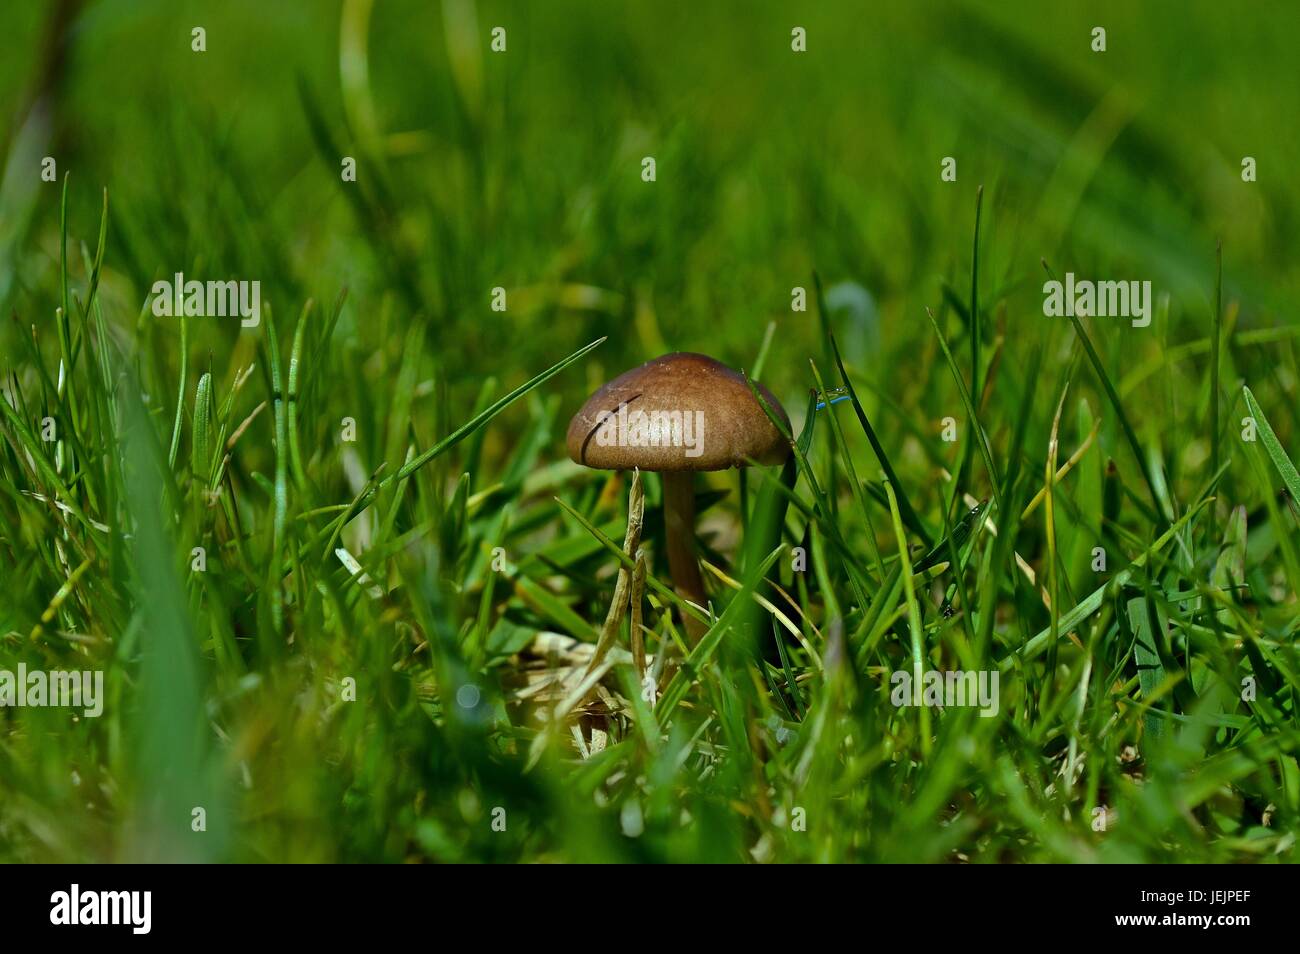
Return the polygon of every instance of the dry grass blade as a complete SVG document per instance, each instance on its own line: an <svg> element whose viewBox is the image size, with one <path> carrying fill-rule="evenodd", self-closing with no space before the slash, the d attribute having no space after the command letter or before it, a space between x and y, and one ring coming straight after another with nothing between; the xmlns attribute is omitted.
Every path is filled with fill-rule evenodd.
<svg viewBox="0 0 1300 954"><path fill-rule="evenodd" d="M588 676L600 665L617 638L623 617L628 607L631 576L626 565L620 564L618 569L614 595L592 659L588 667ZM628 523L622 551L633 561L639 547L644 518L644 494L640 469L634 471L630 493ZM562 717L564 713L559 711L556 717Z"/></svg>

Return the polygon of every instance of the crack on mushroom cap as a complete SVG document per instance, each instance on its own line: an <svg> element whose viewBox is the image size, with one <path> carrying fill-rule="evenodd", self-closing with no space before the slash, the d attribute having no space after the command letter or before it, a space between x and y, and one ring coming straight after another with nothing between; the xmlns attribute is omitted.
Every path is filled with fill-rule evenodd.
<svg viewBox="0 0 1300 954"><path fill-rule="evenodd" d="M782 463L790 452L788 441L767 417L741 374L704 354L674 352L623 373L592 394L570 422L566 440L568 453L575 462L592 468L618 470L637 468L654 471L708 471L747 466L750 458L764 464ZM789 417L773 394L763 384L755 384L771 408L789 428ZM607 440L600 439L601 428L608 428Z"/></svg>
<svg viewBox="0 0 1300 954"><path fill-rule="evenodd" d="M593 425L582 443L579 455L574 461L589 467L586 463L587 449L591 441L603 424L601 417L603 413L617 413L618 405L611 409L605 409L597 413L597 422ZM642 395L638 393L625 401L620 401L620 405L629 405ZM578 420L575 416L574 421Z"/></svg>

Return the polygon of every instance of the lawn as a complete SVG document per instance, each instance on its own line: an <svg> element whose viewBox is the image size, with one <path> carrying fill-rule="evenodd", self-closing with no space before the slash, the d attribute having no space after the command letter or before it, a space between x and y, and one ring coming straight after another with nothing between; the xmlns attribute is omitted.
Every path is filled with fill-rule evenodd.
<svg viewBox="0 0 1300 954"><path fill-rule="evenodd" d="M1293 34L1270 13L1203 2L1081 5L493 2L13 0L0 11L0 840L0 861L509 862L1291 862L1300 821L1299 321L1300 131ZM702 352L766 386L788 415L784 462L670 478L582 466L565 449L570 420L592 393L621 373L670 352ZM687 603L667 561L679 488L688 487L705 599ZM82 672L101 679L95 707L31 703L23 674Z"/></svg>

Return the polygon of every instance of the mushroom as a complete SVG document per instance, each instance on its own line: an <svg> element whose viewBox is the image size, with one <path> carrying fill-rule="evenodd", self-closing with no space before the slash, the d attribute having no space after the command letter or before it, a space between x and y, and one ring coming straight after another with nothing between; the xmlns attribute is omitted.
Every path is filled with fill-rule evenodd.
<svg viewBox="0 0 1300 954"><path fill-rule="evenodd" d="M767 465L783 463L790 453L789 443L764 412L741 374L706 355L672 352L624 373L598 389L572 418L567 433L567 451L575 462L594 469L655 471L662 474L667 556L672 580L678 594L704 608L708 604L695 551L694 472L746 467L752 461ZM757 385L765 401L789 428L787 412L766 387ZM696 641L707 628L697 618L683 613L686 630Z"/></svg>

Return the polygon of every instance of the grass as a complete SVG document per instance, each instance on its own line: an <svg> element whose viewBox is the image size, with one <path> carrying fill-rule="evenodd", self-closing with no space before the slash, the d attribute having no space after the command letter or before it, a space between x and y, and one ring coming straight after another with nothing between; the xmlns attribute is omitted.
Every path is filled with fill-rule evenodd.
<svg viewBox="0 0 1300 954"><path fill-rule="evenodd" d="M789 11L763 3L743 22L692 7L688 28L649 10L565 2L555 16L497 3L345 3L272 10L252 37L240 2L143 12L116 2L11 6L0 17L28 51L1 66L0 287L0 668L103 670L103 716L56 708L0 708L0 860L1293 862L1300 816L1297 498L1296 187L1285 165L1296 153L1296 89L1274 81L1290 52L1264 18L1215 8L1105 8L1111 52L1088 50L1092 16L1054 10L802 11L810 51L789 52ZM710 607L685 607L667 582L659 479L643 474L629 533L631 478L569 463L562 442L569 416L600 382L665 350L701 350L764 380L791 414L793 455L786 467L709 475L696 483ZM1148 329L1117 319L1043 317L1043 267L1084 277L1151 280L1159 302ZM156 318L145 304L152 282L175 273L262 281L263 320ZM998 674L998 713L891 705L890 674L938 669ZM1230 64L1236 87L1187 71L1187 63ZM68 61L41 58L45 30L70 38ZM507 25L508 53L488 53L488 29ZM1240 180L1240 156L1259 159L1259 182ZM208 52L190 52L190 28L207 26ZM958 182L938 179L945 154L958 157ZM590 673L568 717L552 711ZM340 156L357 157L357 182L340 179ZM41 156L58 158L57 181L39 179ZM657 182L640 180L642 156L657 157ZM809 312L790 311L793 287L806 288ZM681 613L708 625L692 644Z"/></svg>

